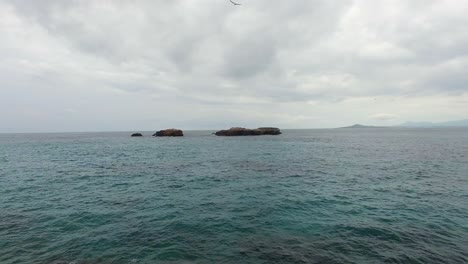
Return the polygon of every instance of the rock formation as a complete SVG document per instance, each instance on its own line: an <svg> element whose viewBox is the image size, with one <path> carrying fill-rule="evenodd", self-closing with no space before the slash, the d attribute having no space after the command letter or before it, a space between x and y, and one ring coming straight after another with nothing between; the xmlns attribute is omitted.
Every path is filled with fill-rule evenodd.
<svg viewBox="0 0 468 264"><path fill-rule="evenodd" d="M140 133L135 133L130 136L132 137L140 137L144 136Z"/></svg>
<svg viewBox="0 0 468 264"><path fill-rule="evenodd" d="M261 127L256 130L259 130L263 132L263 135L278 135L282 134L279 128L271 127Z"/></svg>
<svg viewBox="0 0 468 264"><path fill-rule="evenodd" d="M164 130L158 131L152 136L159 137L179 137L183 136L183 131L178 129L168 129Z"/></svg>
<svg viewBox="0 0 468 264"><path fill-rule="evenodd" d="M238 127L233 127L233 128L226 130L222 130L218 131L214 134L218 136L248 136L267 135L280 135L281 133L280 129L271 127L263 127L255 129L250 129Z"/></svg>

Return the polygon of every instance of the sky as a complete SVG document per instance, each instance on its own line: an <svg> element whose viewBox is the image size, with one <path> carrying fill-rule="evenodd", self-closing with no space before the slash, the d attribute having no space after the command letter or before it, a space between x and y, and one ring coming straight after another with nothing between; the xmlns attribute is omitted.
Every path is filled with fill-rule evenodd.
<svg viewBox="0 0 468 264"><path fill-rule="evenodd" d="M358 123L369 125L395 125L410 121L438 122L468 118L468 0L290 0L286 1L238 0L242 5L235 6L227 0L137 0L133 1L51 0L0 0L0 132L133 131L152 131L166 128L197 129L219 129L237 126L249 127L272 126L283 128L322 128L346 126Z"/></svg>

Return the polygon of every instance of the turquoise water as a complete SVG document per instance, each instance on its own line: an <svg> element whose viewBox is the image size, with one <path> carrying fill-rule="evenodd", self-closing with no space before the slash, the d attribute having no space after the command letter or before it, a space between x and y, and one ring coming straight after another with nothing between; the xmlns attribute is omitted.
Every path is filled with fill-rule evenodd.
<svg viewBox="0 0 468 264"><path fill-rule="evenodd" d="M185 138L130 138L128 133L0 134L0 263L295 263L468 263L468 129L336 129L332 130L285 130L283 135L255 137L214 137L207 131L185 131Z"/></svg>

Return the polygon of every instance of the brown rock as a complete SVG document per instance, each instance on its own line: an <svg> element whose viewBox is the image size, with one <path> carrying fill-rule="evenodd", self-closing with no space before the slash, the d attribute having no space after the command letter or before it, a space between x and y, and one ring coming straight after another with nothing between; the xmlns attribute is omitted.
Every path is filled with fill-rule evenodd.
<svg viewBox="0 0 468 264"><path fill-rule="evenodd" d="M183 136L183 131L178 129L168 129L164 130L158 131L152 136L161 137L179 137Z"/></svg>
<svg viewBox="0 0 468 264"><path fill-rule="evenodd" d="M220 136L248 136L267 135L279 135L281 134L280 129L271 127L263 127L255 129L250 129L238 127L233 127L233 128L226 130L221 130L216 132L215 135Z"/></svg>
<svg viewBox="0 0 468 264"><path fill-rule="evenodd" d="M262 131L262 134L265 135L278 135L282 134L279 128L271 127L261 127L256 130L258 130Z"/></svg>

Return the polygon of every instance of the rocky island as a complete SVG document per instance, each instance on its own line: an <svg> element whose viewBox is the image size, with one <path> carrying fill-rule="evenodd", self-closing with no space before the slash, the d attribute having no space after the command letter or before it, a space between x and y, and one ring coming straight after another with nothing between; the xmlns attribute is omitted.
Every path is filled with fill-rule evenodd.
<svg viewBox="0 0 468 264"><path fill-rule="evenodd" d="M250 129L239 127L234 127L227 130L221 130L214 133L217 136L247 136L268 135L280 135L281 133L280 129L279 128L269 127L262 127L255 129Z"/></svg>
<svg viewBox="0 0 468 264"><path fill-rule="evenodd" d="M179 137L183 136L183 131L178 129L167 129L165 130L161 130L156 132L153 136L158 137Z"/></svg>
<svg viewBox="0 0 468 264"><path fill-rule="evenodd" d="M142 137L144 136L140 133L135 133L130 136L132 137Z"/></svg>

